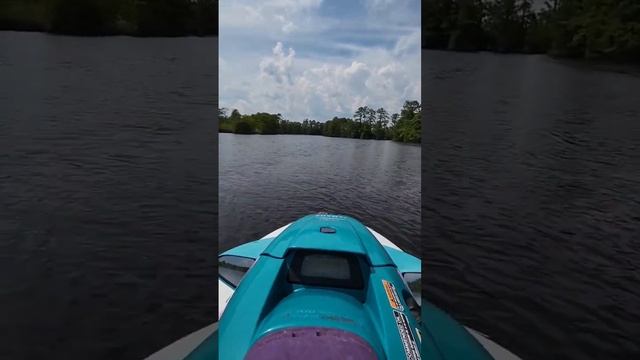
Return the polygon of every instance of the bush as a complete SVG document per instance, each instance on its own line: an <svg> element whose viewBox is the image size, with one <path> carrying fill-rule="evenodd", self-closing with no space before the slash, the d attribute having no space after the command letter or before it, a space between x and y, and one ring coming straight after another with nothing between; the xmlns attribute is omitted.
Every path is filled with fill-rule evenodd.
<svg viewBox="0 0 640 360"><path fill-rule="evenodd" d="M254 132L253 126L248 121L243 119L243 120L238 121L235 126L234 133L239 134L253 134Z"/></svg>
<svg viewBox="0 0 640 360"><path fill-rule="evenodd" d="M109 20L106 13L102 9L98 0L57 0L53 7L51 17L51 31L57 33L80 35L98 35L110 31L107 27Z"/></svg>

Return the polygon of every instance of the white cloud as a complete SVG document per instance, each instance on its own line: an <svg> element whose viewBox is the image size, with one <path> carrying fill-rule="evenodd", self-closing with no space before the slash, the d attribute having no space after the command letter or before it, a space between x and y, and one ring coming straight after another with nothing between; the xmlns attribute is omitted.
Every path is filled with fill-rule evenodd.
<svg viewBox="0 0 640 360"><path fill-rule="evenodd" d="M219 20L221 26L228 27L253 27L263 23L266 20L257 8L249 5L234 2L228 6L221 8L221 12L225 16L221 16Z"/></svg>
<svg viewBox="0 0 640 360"><path fill-rule="evenodd" d="M273 56L263 58L259 65L261 77L264 78L273 78L277 83L282 84L286 82L288 84L292 84L292 77L291 73L295 51L291 48L288 49L288 54L285 54L282 43L278 42L273 49Z"/></svg>
<svg viewBox="0 0 640 360"><path fill-rule="evenodd" d="M395 3L397 3L397 0L367 0L369 1L365 1L365 2L370 10L385 10L387 9Z"/></svg>
<svg viewBox="0 0 640 360"><path fill-rule="evenodd" d="M407 35L401 36L396 43L393 50L394 55L401 56L407 54L414 54L416 49L421 49L421 29L419 28Z"/></svg>
<svg viewBox="0 0 640 360"><path fill-rule="evenodd" d="M248 89L245 99L234 104L242 111L247 112L267 111L277 113L281 113L291 120L300 120L308 117L323 121L335 116L350 116L357 107L365 105L376 107L382 106L392 112L398 111L405 100L420 99L420 78L416 74L415 67L419 65L419 60L399 61L389 52L385 55L381 55L382 50L376 52L377 57L373 59L366 54L350 63L306 61L306 66L298 66L295 49L289 48L286 52L283 44L278 42L274 47L271 55L264 58L260 61L258 83Z"/></svg>
<svg viewBox="0 0 640 360"><path fill-rule="evenodd" d="M297 28L296 24L295 26L291 21L286 21L282 28L281 28L284 33L290 33L296 30Z"/></svg>
<svg viewBox="0 0 640 360"><path fill-rule="evenodd" d="M300 29L305 29L305 23L309 24L310 11L318 8L321 4L323 0L265 0L261 1L251 0L245 0L233 1L228 0L220 2L219 8L220 12L219 21L221 28L234 29L247 29L251 31L257 31L271 35L288 34Z"/></svg>
<svg viewBox="0 0 640 360"><path fill-rule="evenodd" d="M415 20L419 23L421 17L420 6L419 2L412 0L365 0L365 5L371 19L372 18L387 23L393 23L404 22L406 19L411 18Z"/></svg>
<svg viewBox="0 0 640 360"><path fill-rule="evenodd" d="M420 100L420 23L395 23L387 26L367 18L366 9L356 9L355 13L363 13L362 18L352 19L349 14L328 18L319 15L320 0L280 0L227 2L220 2L221 29L220 33L221 55L225 59L220 61L220 106L235 108L246 114L262 111L278 113L291 120L313 119L323 121L336 116L351 116L358 106L384 107L390 112L398 112L405 100ZM248 18L236 21L230 18L241 16L241 12L224 10L229 8L240 9L244 6L253 10L245 10ZM238 23L253 23L249 28L241 28ZM386 1L380 0L377 9L384 8ZM398 0L404 3L418 0ZM341 11L343 3L333 1L340 6ZM331 27L341 30L327 31Z"/></svg>

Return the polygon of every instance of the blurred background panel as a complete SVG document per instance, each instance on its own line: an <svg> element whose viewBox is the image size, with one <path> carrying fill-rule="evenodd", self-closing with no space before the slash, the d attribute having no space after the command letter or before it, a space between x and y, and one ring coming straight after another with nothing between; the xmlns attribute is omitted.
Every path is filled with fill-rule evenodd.
<svg viewBox="0 0 640 360"><path fill-rule="evenodd" d="M126 33L133 35L155 35L147 38L124 36L91 37L65 36L39 32L0 31L0 301L3 305L0 311L0 358L13 359L59 358L139 359L214 321L217 313L215 281L217 269L217 77L217 37L154 37L158 35L208 34L217 28L216 6L199 14L193 12L195 6L210 6L209 2L191 2L185 18L170 24L165 21L170 10L186 2L175 1L135 2L1 1L0 22L3 29L43 30L83 35Z"/></svg>
<svg viewBox="0 0 640 360"><path fill-rule="evenodd" d="M423 295L467 325L485 333L524 358L624 359L636 357L640 350L634 335L640 332L638 279L640 219L640 108L637 95L640 91L639 34L635 29L640 19L636 1L561 1L543 2L529 1L426 1L423 10L423 40L422 67L424 112L422 184L423 264Z"/></svg>

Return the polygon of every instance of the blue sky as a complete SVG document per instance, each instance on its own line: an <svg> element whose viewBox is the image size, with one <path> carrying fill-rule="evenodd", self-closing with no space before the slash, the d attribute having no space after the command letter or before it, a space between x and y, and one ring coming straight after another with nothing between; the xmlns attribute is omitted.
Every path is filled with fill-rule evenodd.
<svg viewBox="0 0 640 360"><path fill-rule="evenodd" d="M390 112L398 112L405 100L420 100L420 0L220 0L219 59L220 80L219 85L220 106L230 109L237 108L242 114L263 111L282 114L286 119L299 121L306 118L324 121L336 116L351 116L358 106L384 107Z"/></svg>

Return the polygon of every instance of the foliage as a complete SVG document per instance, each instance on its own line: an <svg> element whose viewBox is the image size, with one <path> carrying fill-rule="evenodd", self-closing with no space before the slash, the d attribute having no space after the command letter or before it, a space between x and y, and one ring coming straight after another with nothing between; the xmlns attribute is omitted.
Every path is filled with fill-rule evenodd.
<svg viewBox="0 0 640 360"><path fill-rule="evenodd" d="M423 47L435 49L462 50L489 50L503 52L548 53L553 55L586 58L598 58L633 61L640 61L640 2L636 0L547 0L542 8L534 9L533 0L424 0L423 5Z"/></svg>
<svg viewBox="0 0 640 360"><path fill-rule="evenodd" d="M236 108L227 116L228 110L224 108L218 109L219 132L232 132L238 134L288 134L317 135L363 139L392 140L403 142L419 143L421 139L421 107L419 101L406 101L400 113L391 115L383 108L375 110L367 106L360 107L355 111L353 119L336 117L323 123L319 121L306 119L300 122L286 120L279 114L272 114L261 112L250 115L242 115Z"/></svg>
<svg viewBox="0 0 640 360"><path fill-rule="evenodd" d="M418 143L421 139L421 104L417 101L406 101L399 116L392 127L392 139L396 141Z"/></svg>
<svg viewBox="0 0 640 360"><path fill-rule="evenodd" d="M73 34L96 35L113 32L108 27L109 20L113 15L108 13L113 9L104 5L107 3L96 0L58 0L53 3L51 17L50 30L53 32Z"/></svg>
<svg viewBox="0 0 640 360"><path fill-rule="evenodd" d="M49 10L45 5L44 1L40 0L0 0L0 30L46 31L46 24L48 21L48 14Z"/></svg>
<svg viewBox="0 0 640 360"><path fill-rule="evenodd" d="M218 13L218 0L44 0L0 0L0 29L15 30L33 30L78 35L100 35L123 34L147 36L217 35Z"/></svg>

